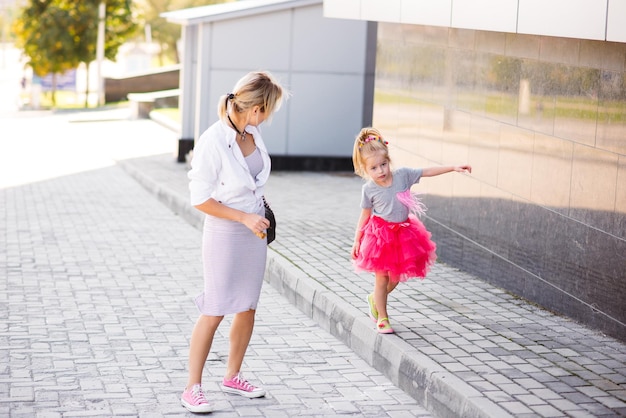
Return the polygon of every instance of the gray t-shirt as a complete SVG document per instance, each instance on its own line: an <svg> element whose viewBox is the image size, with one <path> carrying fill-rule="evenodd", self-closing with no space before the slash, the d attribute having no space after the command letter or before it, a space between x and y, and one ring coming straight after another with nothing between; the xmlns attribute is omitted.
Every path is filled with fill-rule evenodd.
<svg viewBox="0 0 626 418"><path fill-rule="evenodd" d="M403 222L408 218L409 212L409 208L398 200L397 194L410 189L412 185L418 183L422 175L422 169L402 168L393 171L392 184L388 187L382 187L377 185L374 181L370 180L362 186L362 191L361 208L367 209L371 208L373 214L382 218L387 221L396 223Z"/></svg>

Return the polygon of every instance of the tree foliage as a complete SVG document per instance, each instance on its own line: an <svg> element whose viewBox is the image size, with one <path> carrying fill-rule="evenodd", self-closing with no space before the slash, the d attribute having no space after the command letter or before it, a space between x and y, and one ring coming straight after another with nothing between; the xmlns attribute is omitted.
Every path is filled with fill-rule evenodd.
<svg viewBox="0 0 626 418"><path fill-rule="evenodd" d="M88 64L96 59L96 49L100 0L28 0L15 22L13 27L17 46L22 48L35 75L43 76L49 73L58 74L70 69L77 68L80 63ZM132 0L106 0L105 37L105 57L114 61L120 46L136 32L136 25L132 13Z"/></svg>
<svg viewBox="0 0 626 418"><path fill-rule="evenodd" d="M230 2L235 0L136 0L146 25L150 25L153 40L161 46L161 63L166 59L176 62L179 62L177 51L176 44L181 35L181 29L180 25L167 22L167 21L159 15L164 12L172 11L214 4Z"/></svg>

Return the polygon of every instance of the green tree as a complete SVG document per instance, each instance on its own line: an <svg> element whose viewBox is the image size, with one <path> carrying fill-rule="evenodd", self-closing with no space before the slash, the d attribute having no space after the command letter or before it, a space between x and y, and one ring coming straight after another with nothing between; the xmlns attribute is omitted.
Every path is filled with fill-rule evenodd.
<svg viewBox="0 0 626 418"><path fill-rule="evenodd" d="M235 0L136 0L137 4L145 24L150 26L153 39L160 47L159 59L162 66L167 59L174 62L179 62L179 58L176 44L181 35L181 29L180 25L167 22L167 21L159 15L164 12L172 11L214 4L230 2Z"/></svg>
<svg viewBox="0 0 626 418"><path fill-rule="evenodd" d="M100 0L28 0L14 24L14 31L16 35L16 43L30 60L29 64L36 75L43 76L49 73L53 74L52 102L55 103L55 76L84 62L86 66L96 59L96 46L98 27L98 12ZM105 37L105 57L114 61L120 46L130 37L134 35L137 28L132 15L131 0L106 0Z"/></svg>
<svg viewBox="0 0 626 418"><path fill-rule="evenodd" d="M0 0L0 42L14 42L14 35L11 30L13 21L15 17L17 7L14 5L4 4L3 6Z"/></svg>

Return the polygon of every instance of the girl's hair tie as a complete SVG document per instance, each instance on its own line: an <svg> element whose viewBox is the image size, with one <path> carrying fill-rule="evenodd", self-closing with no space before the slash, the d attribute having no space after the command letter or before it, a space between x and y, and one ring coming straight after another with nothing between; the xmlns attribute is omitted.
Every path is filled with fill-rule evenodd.
<svg viewBox="0 0 626 418"><path fill-rule="evenodd" d="M388 145L388 142L383 140L382 138L376 135L370 135L365 138L359 143L359 148L363 146L365 144L372 141L378 141L385 145Z"/></svg>
<svg viewBox="0 0 626 418"><path fill-rule="evenodd" d="M232 93L229 93L227 96L228 99L233 100L235 97L236 96Z"/></svg>

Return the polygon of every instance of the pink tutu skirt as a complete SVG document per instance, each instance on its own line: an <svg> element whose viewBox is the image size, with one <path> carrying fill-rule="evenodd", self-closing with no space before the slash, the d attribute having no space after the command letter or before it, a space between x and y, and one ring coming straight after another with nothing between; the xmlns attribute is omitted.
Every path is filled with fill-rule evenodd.
<svg viewBox="0 0 626 418"><path fill-rule="evenodd" d="M413 278L424 278L436 259L436 245L431 239L431 233L427 231L424 225L413 215L409 215L408 219L401 223L390 223L377 216L371 216L362 227L362 236L359 255L353 262L357 271L380 272L388 273L392 282L403 282Z"/></svg>

